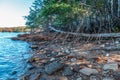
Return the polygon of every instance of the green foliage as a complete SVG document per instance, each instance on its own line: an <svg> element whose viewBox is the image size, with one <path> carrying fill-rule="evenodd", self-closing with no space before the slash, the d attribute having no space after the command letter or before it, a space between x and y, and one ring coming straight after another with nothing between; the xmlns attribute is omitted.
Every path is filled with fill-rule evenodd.
<svg viewBox="0 0 120 80"><path fill-rule="evenodd" d="M110 19L112 19L111 16L111 11L108 10L111 10L109 6L108 8L109 2L108 0L35 0L31 8L30 9L30 14L24 18L28 19L27 20L26 25L32 28L41 26L45 28L49 26L51 24L53 27L69 31L76 31L77 29L81 29L80 31L84 32L86 31L91 32L95 31L95 32L99 31L99 33L101 29L101 31L106 31L104 30L104 26L106 30L113 28L108 25L109 24L111 24ZM116 28L112 30L115 30L116 32ZM107 15L109 15L109 19L108 17ZM100 28L100 30L98 29ZM107 19L109 20L106 20ZM102 24L103 23L105 24ZM102 30L101 28L102 27Z"/></svg>
<svg viewBox="0 0 120 80"><path fill-rule="evenodd" d="M112 28L113 32L120 32L120 30L118 26L115 26Z"/></svg>
<svg viewBox="0 0 120 80"><path fill-rule="evenodd" d="M86 0L86 4L89 5L91 5L93 8L98 10L103 8L104 6L105 0Z"/></svg>
<svg viewBox="0 0 120 80"><path fill-rule="evenodd" d="M26 25L30 27L31 28L37 27L39 25L37 21L38 20L38 16L40 8L41 8L42 2L41 0L35 0L33 4L30 9L29 15L27 16L25 16L26 21L27 19Z"/></svg>
<svg viewBox="0 0 120 80"><path fill-rule="evenodd" d="M49 23L56 27L62 28L65 29L63 28L68 28L68 31L71 26L74 27L76 26L77 28L77 20L78 20L85 16L90 15L90 11L88 10L82 5L76 1L69 1L71 2L64 1L54 2L55 1L53 0L53 2L50 1L48 3L50 4L46 4L48 5L42 7L40 12L40 16L39 19L42 19L43 22L44 20L43 24L45 23Z"/></svg>
<svg viewBox="0 0 120 80"><path fill-rule="evenodd" d="M69 4L61 3L57 3L55 4L43 7L41 12L41 16L47 16L52 14L56 14L61 15L65 13L70 12L72 10L70 5Z"/></svg>

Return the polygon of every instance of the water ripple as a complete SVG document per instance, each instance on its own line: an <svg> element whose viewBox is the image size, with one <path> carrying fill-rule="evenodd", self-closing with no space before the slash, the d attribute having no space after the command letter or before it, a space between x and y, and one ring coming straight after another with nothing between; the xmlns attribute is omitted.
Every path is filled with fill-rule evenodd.
<svg viewBox="0 0 120 80"><path fill-rule="evenodd" d="M10 39L8 38L13 37L18 36L16 35L20 33L0 33L0 80L9 80L10 78L14 78L14 80L17 80L20 74L24 72L25 70L26 64L27 66L26 59L31 56L30 55L26 53L30 50L29 47L28 43L21 41L13 41ZM15 72L15 74L11 74L14 72Z"/></svg>

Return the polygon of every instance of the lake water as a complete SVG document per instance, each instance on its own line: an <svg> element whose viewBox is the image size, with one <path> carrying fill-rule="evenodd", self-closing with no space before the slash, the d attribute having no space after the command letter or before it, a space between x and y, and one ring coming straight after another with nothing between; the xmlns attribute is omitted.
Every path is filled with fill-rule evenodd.
<svg viewBox="0 0 120 80"><path fill-rule="evenodd" d="M5 33L0 33L0 80L18 80L19 76L23 73L24 73L24 72L27 68L28 64L27 63L27 58L30 57L30 53L29 55L28 53L30 49L29 48L29 44L25 42L21 41L14 41L10 39L10 37L14 37L18 35L19 34L21 33L9 33L3 32Z"/></svg>

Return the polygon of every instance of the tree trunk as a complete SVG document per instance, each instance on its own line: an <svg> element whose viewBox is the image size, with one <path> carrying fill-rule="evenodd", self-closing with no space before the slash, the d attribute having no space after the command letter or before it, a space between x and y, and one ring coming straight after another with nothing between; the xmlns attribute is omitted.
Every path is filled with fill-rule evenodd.
<svg viewBox="0 0 120 80"><path fill-rule="evenodd" d="M73 35L76 36L86 37L90 37L101 38L106 37L104 38L114 37L112 38L120 37L120 33L106 33L96 34L92 34L82 33L68 32L63 31L55 29L54 27L49 26L50 29L58 33L67 34Z"/></svg>

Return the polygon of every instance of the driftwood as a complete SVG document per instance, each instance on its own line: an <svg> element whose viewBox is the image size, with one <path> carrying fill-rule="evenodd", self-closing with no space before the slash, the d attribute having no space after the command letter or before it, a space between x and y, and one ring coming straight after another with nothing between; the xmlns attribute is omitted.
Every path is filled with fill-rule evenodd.
<svg viewBox="0 0 120 80"><path fill-rule="evenodd" d="M120 46L108 46L110 47L98 48L96 48L85 50L82 51L90 51L99 50L112 51L120 51Z"/></svg>
<svg viewBox="0 0 120 80"><path fill-rule="evenodd" d="M49 27L50 29L58 33L67 34L78 36L85 37L91 37L102 38L106 37L105 38L111 37L116 38L116 37L120 37L120 33L106 33L92 34L82 33L68 32L63 31L55 29L54 27L50 26Z"/></svg>

